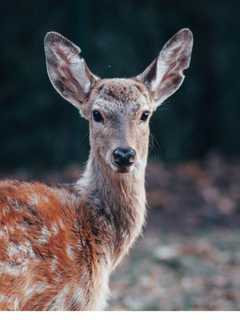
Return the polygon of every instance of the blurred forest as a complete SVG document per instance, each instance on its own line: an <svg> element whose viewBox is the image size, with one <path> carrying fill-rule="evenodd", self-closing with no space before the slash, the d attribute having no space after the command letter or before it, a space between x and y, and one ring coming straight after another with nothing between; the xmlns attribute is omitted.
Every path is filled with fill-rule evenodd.
<svg viewBox="0 0 240 320"><path fill-rule="evenodd" d="M0 22L1 38L0 63L1 72L0 83L0 136L1 142L0 169L27 168L60 168L71 162L85 162L88 152L88 136L87 123L79 117L77 111L61 98L53 89L47 77L43 48L43 39L46 32L52 30L62 33L80 46L90 68L101 77L124 77L137 75L154 59L165 42L180 28L188 27L193 31L195 39L191 68L187 72L187 77L180 91L166 102L155 115L152 122L152 132L160 149L150 155L155 161L160 159L167 163L175 163L185 160L203 158L210 152L219 152L229 158L240 154L240 140L238 136L240 113L238 103L240 94L238 77L239 63L238 19L240 6L238 1L204 0L197 3L193 1L161 0L115 1L105 0L99 1L87 0L69 1L43 0L39 2L26 0L1 2L1 18Z"/></svg>

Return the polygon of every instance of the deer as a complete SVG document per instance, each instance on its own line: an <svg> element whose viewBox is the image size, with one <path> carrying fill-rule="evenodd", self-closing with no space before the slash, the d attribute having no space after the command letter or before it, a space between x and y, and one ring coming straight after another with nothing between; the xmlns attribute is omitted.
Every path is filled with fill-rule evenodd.
<svg viewBox="0 0 240 320"><path fill-rule="evenodd" d="M142 231L146 215L145 173L148 155L150 129L149 122L152 115L163 102L180 88L185 76L183 71L189 68L193 43L192 31L186 28L177 32L164 46L155 60L140 75L130 78L118 78L104 79L93 74L82 57L80 48L65 37L56 32L47 32L44 41L47 71L51 83L60 95L78 109L80 115L89 122L89 131L90 147L89 158L80 179L73 184L52 186L44 183L13 180L4 180L0 182L0 310L105 310L109 296L109 277L122 260Z"/></svg>

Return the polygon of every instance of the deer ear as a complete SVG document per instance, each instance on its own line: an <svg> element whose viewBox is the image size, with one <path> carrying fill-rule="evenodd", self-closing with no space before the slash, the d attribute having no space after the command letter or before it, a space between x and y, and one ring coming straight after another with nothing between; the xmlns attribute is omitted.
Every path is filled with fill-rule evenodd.
<svg viewBox="0 0 240 320"><path fill-rule="evenodd" d="M193 44L193 37L192 32L188 29L182 29L172 37L165 45L156 59L149 65L145 71L136 77L136 79L142 82L146 85L149 90L151 95L154 102L155 108L159 105L176 91L178 90L184 80L184 76L183 71L188 68L190 64L192 48Z"/></svg>
<svg viewBox="0 0 240 320"><path fill-rule="evenodd" d="M97 76L93 75L87 66L84 60L79 54L81 53L81 49L63 36L55 32L50 32L45 35L44 44L46 59L47 70L50 81L58 93L64 98L79 109L85 116L86 110L84 110L84 106L89 96L91 90L98 78Z"/></svg>

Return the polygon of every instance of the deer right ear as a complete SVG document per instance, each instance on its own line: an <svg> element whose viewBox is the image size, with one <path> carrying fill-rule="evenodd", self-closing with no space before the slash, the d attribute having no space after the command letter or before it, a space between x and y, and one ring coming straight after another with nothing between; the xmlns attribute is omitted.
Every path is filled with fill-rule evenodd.
<svg viewBox="0 0 240 320"><path fill-rule="evenodd" d="M190 64L192 48L193 44L193 37L192 32L188 29L182 29L174 35L165 45L156 59L150 64L145 71L136 77L136 79L144 83L149 90L153 101L155 109L158 106L180 88L185 76L183 75L184 70L188 68Z"/></svg>
<svg viewBox="0 0 240 320"><path fill-rule="evenodd" d="M99 78L92 73L87 66L84 60L80 55L81 49L63 36L55 32L50 32L45 35L44 44L46 59L47 70L50 81L58 93L64 98L79 109L83 116L87 117L87 112L84 108L91 90L93 86Z"/></svg>

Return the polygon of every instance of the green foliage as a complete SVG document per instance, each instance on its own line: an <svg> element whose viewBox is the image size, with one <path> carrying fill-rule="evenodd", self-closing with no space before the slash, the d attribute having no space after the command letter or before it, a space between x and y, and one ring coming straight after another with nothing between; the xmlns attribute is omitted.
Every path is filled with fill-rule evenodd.
<svg viewBox="0 0 240 320"><path fill-rule="evenodd" d="M153 153L167 162L172 162L205 156L210 150L218 150L227 155L235 155L240 153L240 140L236 138L238 133L240 110L237 105L239 100L238 77L236 72L239 66L237 56L240 42L236 40L239 3L233 0L227 2L214 0L197 3L193 1L162 0L114 1L106 0L98 1L88 0L62 1L47 1L35 2L27 0L21 2L4 2L1 6L2 17L0 22L1 38L0 66L1 70L0 85L0 116L1 122L0 131L1 147L0 162L1 168L31 166L35 167L60 166L73 161L85 161L88 153L87 123L79 117L76 110L55 93L48 80L45 66L43 48L43 37L48 30L55 30L65 35L81 46L84 55L93 72L103 77L123 77L137 75L154 59L165 42L181 27L191 27L195 37L195 42L191 67L187 72L186 80L180 91L166 102L156 113L152 122L152 131L160 147Z"/></svg>

